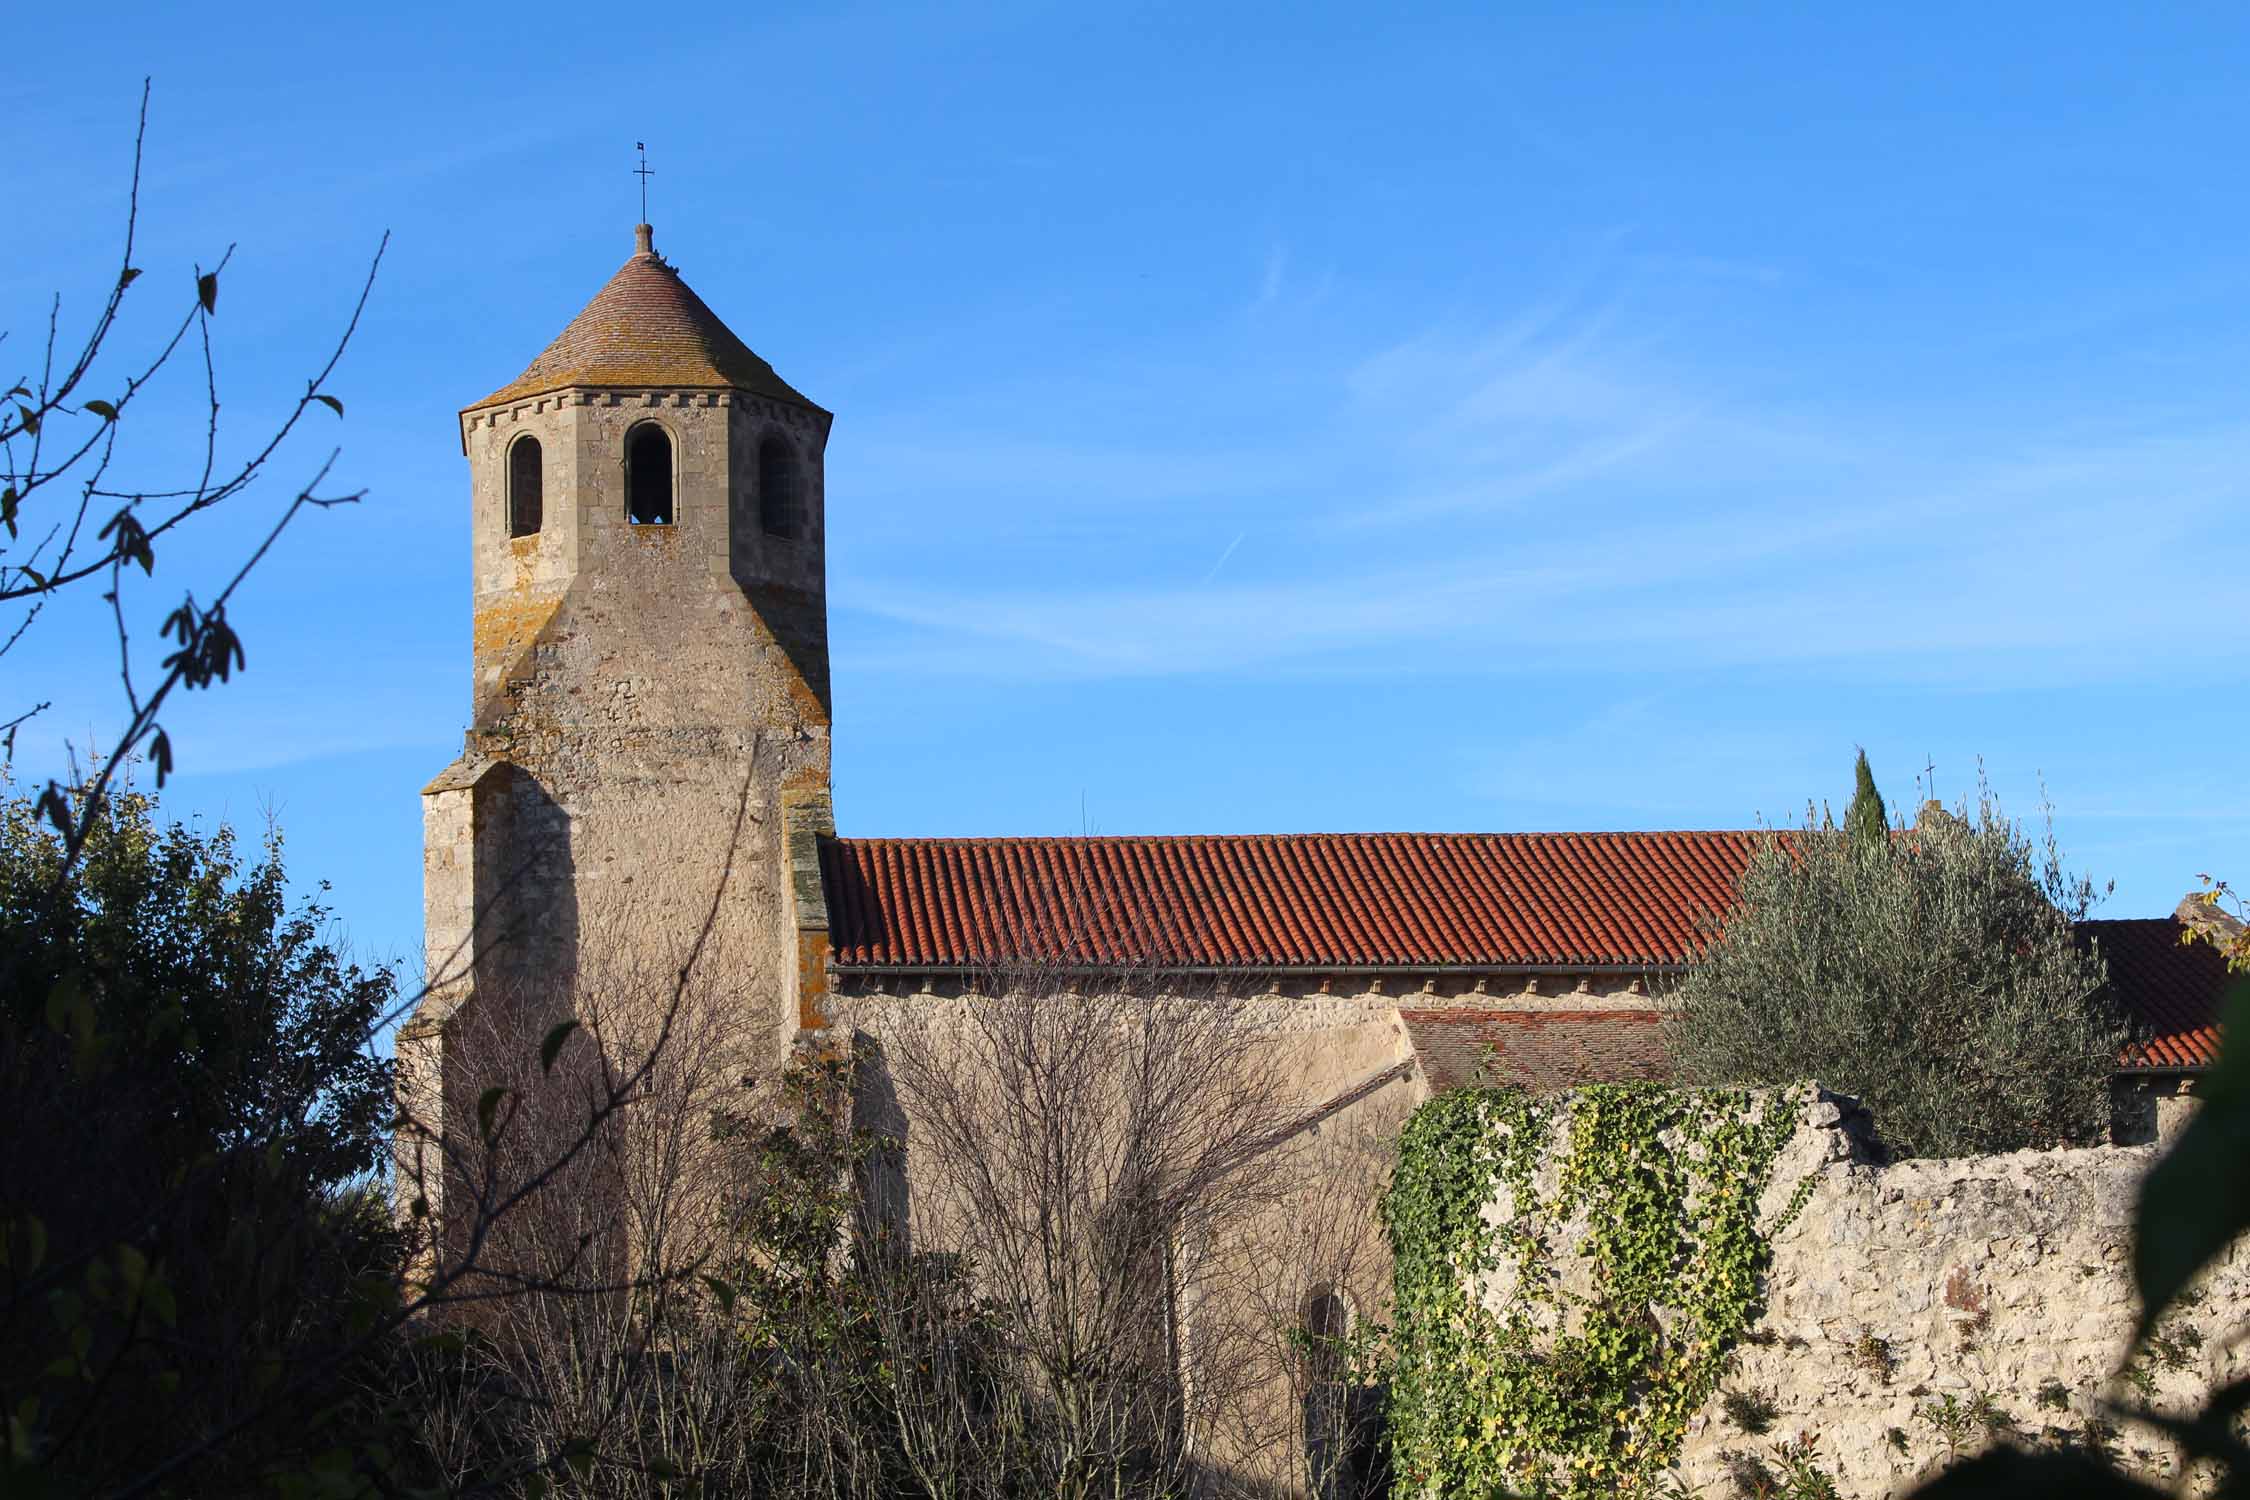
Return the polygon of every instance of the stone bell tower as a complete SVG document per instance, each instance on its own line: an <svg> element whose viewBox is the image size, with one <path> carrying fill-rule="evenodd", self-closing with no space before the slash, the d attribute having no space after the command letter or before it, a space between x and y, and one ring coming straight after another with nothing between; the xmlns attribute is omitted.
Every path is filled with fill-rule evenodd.
<svg viewBox="0 0 2250 1500"><path fill-rule="evenodd" d="M520 377L461 411L473 580L473 679L465 752L424 790L426 949L431 993L400 1037L401 1093L436 1087L445 1032L473 1007L500 1002L566 1016L574 991L664 984L704 929L702 970L736 989L744 1041L781 1048L801 1024L817 1025L826 953L814 841L829 828L830 705L825 606L823 458L832 416L788 384L692 292L639 225L633 255Z"/></svg>

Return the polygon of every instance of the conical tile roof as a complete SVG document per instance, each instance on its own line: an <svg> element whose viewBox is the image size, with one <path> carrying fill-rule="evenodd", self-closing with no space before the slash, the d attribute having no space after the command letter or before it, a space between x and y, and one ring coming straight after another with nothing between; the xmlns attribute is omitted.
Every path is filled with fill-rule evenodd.
<svg viewBox="0 0 2250 1500"><path fill-rule="evenodd" d="M465 410L503 403L575 386L720 388L741 390L818 410L822 409L788 384L717 317L653 249L648 225L636 227L637 251L560 334L515 380Z"/></svg>

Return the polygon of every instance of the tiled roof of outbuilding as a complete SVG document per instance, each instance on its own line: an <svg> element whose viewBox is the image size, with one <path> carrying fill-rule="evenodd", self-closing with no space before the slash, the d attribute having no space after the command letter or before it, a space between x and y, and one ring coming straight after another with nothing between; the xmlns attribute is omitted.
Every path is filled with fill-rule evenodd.
<svg viewBox="0 0 2250 1500"><path fill-rule="evenodd" d="M820 411L730 330L651 247L644 233L636 251L554 341L516 379L466 410L524 398L574 386L654 388L737 389Z"/></svg>
<svg viewBox="0 0 2250 1500"><path fill-rule="evenodd" d="M2207 943L2182 944L2182 925L2173 918L2090 920L2078 924L2080 939L2097 942L2108 964L2112 991L2145 1034L2126 1048L2126 1066L2154 1070L2206 1068L2217 1061L2222 1000L2230 978L2222 955Z"/></svg>
<svg viewBox="0 0 2250 1500"><path fill-rule="evenodd" d="M1698 918L1724 911L1760 834L1738 831L1565 834L1395 834L1013 839L836 839L823 848L834 957L843 966L966 966L1025 960L1100 965L1139 963L1249 969L1304 967L1669 967L1685 961L1698 937Z"/></svg>

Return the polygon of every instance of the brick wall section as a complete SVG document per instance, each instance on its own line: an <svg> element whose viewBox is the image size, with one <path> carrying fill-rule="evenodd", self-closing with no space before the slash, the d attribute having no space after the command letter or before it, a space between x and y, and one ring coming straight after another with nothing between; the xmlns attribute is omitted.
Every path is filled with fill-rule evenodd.
<svg viewBox="0 0 2250 1500"><path fill-rule="evenodd" d="M1671 1069L1664 1048L1660 1012L1653 1010L1543 1010L1401 1009L1400 1013L1433 1091L1479 1082L1517 1085L1540 1093L1592 1083L1667 1078Z"/></svg>

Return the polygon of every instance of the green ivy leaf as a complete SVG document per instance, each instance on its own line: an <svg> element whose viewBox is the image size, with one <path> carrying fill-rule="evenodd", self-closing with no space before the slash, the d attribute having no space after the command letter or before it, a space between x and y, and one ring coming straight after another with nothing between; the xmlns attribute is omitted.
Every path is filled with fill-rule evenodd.
<svg viewBox="0 0 2250 1500"><path fill-rule="evenodd" d="M38 1419L41 1408L40 1399L35 1395L23 1397L9 1417L8 1434L8 1451L10 1459L27 1466L37 1457Z"/></svg>
<svg viewBox="0 0 2250 1500"><path fill-rule="evenodd" d="M130 1244L121 1244L116 1251L120 1275L129 1292L137 1296L147 1276L148 1264L146 1257L137 1247Z"/></svg>
<svg viewBox="0 0 2250 1500"><path fill-rule="evenodd" d="M149 1277L143 1287L143 1296L150 1313L167 1328L175 1328L177 1324L177 1309L174 1294L167 1280L159 1273Z"/></svg>

